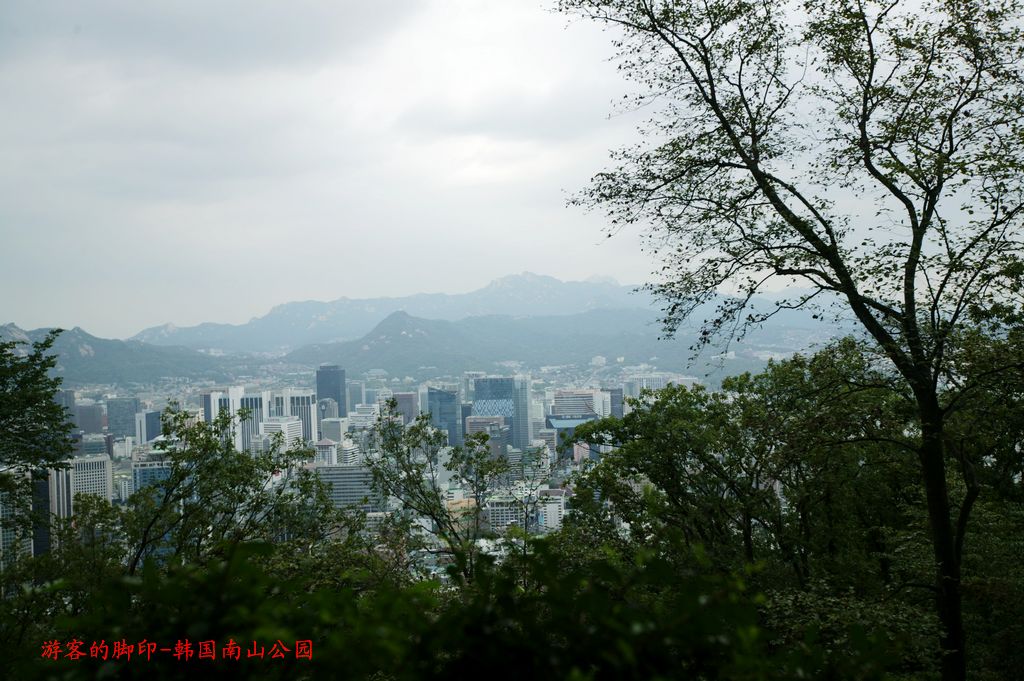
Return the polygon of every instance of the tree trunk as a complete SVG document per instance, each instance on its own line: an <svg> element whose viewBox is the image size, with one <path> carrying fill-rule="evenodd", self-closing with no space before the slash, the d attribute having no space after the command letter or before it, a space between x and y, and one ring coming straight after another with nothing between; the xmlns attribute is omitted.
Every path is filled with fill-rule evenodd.
<svg viewBox="0 0 1024 681"><path fill-rule="evenodd" d="M964 681L966 677L965 640L961 607L960 568L955 549L956 543L950 515L950 506L945 467L942 426L942 416L937 404L931 401L922 405L921 413L922 439L919 454L925 488L936 568L936 600L937 610L943 631L939 640L943 652L942 665L942 681Z"/></svg>

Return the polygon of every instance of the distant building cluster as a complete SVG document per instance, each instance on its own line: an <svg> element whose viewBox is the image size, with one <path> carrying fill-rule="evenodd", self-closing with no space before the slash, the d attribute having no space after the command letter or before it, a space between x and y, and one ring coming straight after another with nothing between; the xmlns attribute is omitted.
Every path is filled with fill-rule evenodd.
<svg viewBox="0 0 1024 681"><path fill-rule="evenodd" d="M308 450L308 467L326 484L334 504L339 508L358 509L375 518L392 511L395 502L375 494L369 460L378 455L373 430L391 402L399 426L408 427L421 418L443 435L449 449L465 445L467 438L485 436L491 458L505 457L510 471L502 485L488 491L480 509L487 531L500 535L515 526L527 532L541 534L559 529L572 503L572 490L565 485L576 467L600 458L605 452L582 445L562 446L581 424L606 417L623 417L629 409L628 399L673 383L692 385L697 379L637 368L633 373L596 356L582 374L569 375L563 367L543 367L539 374L493 375L475 370L416 383L389 377L384 370L370 371L351 381L342 367L326 364L300 378L276 376L238 385L201 387L176 385L177 395L144 386L135 394L104 394L96 390L62 390L55 396L73 423L73 454L66 469L46 471L35 479L35 506L57 518L72 518L81 495L91 495L116 503L126 503L135 492L167 479L171 472L162 418L169 404L209 424L225 412L233 418L233 427L224 434L238 451L256 455L276 446ZM437 481L451 510L476 510L477 499L443 468ZM41 526L22 550L38 553L48 550L49 530ZM14 548L6 534L0 544L0 556ZM281 475L273 484L287 484L287 475Z"/></svg>

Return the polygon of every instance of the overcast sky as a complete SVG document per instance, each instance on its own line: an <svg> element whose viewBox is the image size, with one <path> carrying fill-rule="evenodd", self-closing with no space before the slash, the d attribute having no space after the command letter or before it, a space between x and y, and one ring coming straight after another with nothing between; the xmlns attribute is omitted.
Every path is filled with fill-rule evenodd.
<svg viewBox="0 0 1024 681"><path fill-rule="evenodd" d="M289 300L470 291L502 275L526 270L570 280L609 275L625 283L643 282L657 266L640 249L638 234L625 234L604 243L602 216L566 206L566 198L606 165L609 150L633 139L639 114L609 116L628 87L610 60L611 34L550 12L553 2L462 0L428 2L264 1L6 1L0 4L0 278L4 290L0 318L26 327L78 325L99 336L124 337L160 323L243 322Z"/></svg>

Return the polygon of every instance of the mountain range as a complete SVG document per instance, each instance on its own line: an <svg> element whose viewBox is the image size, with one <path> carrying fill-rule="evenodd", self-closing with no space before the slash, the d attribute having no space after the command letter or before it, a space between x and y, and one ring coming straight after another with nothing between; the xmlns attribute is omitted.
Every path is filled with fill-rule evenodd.
<svg viewBox="0 0 1024 681"><path fill-rule="evenodd" d="M76 327L59 334L52 349L58 356L56 371L69 386L93 383L110 384L151 383L165 377L181 377L222 381L229 379L233 374L229 363L222 358L212 357L188 348L171 346L162 347L132 340L103 339L89 334L80 328ZM0 325L0 340L28 343L38 342L45 337L49 329L23 330L13 324ZM21 353L26 351L25 347L20 347Z"/></svg>
<svg viewBox="0 0 1024 681"><path fill-rule="evenodd" d="M636 287L620 285L609 279L569 282L530 273L502 277L479 290L461 294L417 294L408 296L363 299L339 298L329 302L313 301L292 302L276 306L265 315L240 324L205 323L188 327L178 327L171 324L145 329L131 339L157 345L178 345L196 349L236 352L281 354L305 345L359 339L391 314L400 311L423 318L454 321L477 315L543 316L566 315L599 308L627 308L653 310L653 300L649 294L636 291Z"/></svg>
<svg viewBox="0 0 1024 681"><path fill-rule="evenodd" d="M763 353L788 354L792 346L783 338L762 333L755 344L747 344L727 362L713 358L713 351L705 352L693 362L691 347L696 338L693 334L681 333L669 340L659 338L661 329L655 312L636 309L598 309L571 315L524 317L501 315L475 316L456 321L423 319L401 312L393 313L360 340L308 345L283 357L285 363L309 366L330 362L345 367L351 376L381 368L391 375L421 377L458 374L469 369L500 373L514 363L533 370L546 365L588 365L595 356L602 356L611 364L635 365L650 364L659 369L701 375L739 372L760 367L766 361Z"/></svg>
<svg viewBox="0 0 1024 681"><path fill-rule="evenodd" d="M58 372L69 385L96 383L151 383L166 377L226 381L262 370L310 369L321 363L336 363L346 368L351 378L377 368L393 376L427 378L473 370L504 373L515 362L528 371L546 365L588 365L596 355L627 365L649 364L663 370L713 377L760 368L769 357L786 356L837 335L840 329L813 320L810 312L785 310L749 333L743 344L732 345L729 359L716 358L708 350L692 362L695 333L683 327L672 340L663 340L659 314L650 296L610 281L566 282L529 273L499 279L483 289L465 294L422 294L408 297L359 300L341 298L331 302L298 302L277 306L266 315L242 325L206 324L186 328L162 327L147 330L128 340L101 339L77 327L60 335L54 348L59 355ZM48 329L25 331L10 323L0 327L0 339L32 342L43 338ZM698 320L711 314L713 303L697 313ZM770 300L756 300L755 306L769 310Z"/></svg>

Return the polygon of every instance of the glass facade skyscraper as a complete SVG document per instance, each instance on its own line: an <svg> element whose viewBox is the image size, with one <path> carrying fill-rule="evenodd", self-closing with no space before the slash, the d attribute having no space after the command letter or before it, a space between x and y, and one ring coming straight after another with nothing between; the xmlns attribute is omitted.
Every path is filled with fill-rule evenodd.
<svg viewBox="0 0 1024 681"><path fill-rule="evenodd" d="M510 429L513 447L524 450L530 443L529 401L530 397L530 378L525 376L515 377L498 377L476 378L474 382L474 395L472 416L502 416Z"/></svg>
<svg viewBox="0 0 1024 681"><path fill-rule="evenodd" d="M339 365L320 365L316 372L316 400L332 399L336 402L339 417L347 417L346 372Z"/></svg>
<svg viewBox="0 0 1024 681"><path fill-rule="evenodd" d="M112 434L117 438L121 438L135 435L135 425L136 415L140 410L140 401L136 398L111 398L106 401L107 408L108 432Z"/></svg>
<svg viewBox="0 0 1024 681"><path fill-rule="evenodd" d="M435 427L448 433L448 444L452 446L461 446L463 442L461 404L458 392L442 390L430 387L427 392L428 409L430 413L431 424Z"/></svg>

